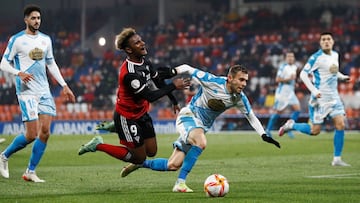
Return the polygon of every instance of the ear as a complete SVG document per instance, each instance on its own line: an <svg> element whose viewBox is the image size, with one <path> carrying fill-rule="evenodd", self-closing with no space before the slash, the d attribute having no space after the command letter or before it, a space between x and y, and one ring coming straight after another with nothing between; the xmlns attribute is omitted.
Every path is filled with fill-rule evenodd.
<svg viewBox="0 0 360 203"><path fill-rule="evenodd" d="M126 53L131 54L132 53L132 49L129 47L125 47L125 49L124 49Z"/></svg>
<svg viewBox="0 0 360 203"><path fill-rule="evenodd" d="M230 74L227 75L227 80L230 81L233 79L232 75Z"/></svg>

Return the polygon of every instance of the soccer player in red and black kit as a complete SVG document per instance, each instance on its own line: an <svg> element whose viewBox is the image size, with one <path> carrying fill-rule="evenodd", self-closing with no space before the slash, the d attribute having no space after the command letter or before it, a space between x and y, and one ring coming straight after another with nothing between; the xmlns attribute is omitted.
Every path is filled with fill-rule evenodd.
<svg viewBox="0 0 360 203"><path fill-rule="evenodd" d="M167 84L163 81L176 75L176 70L171 68L162 67L155 70L150 61L145 59L147 52L145 43L133 28L124 28L121 33L116 36L115 44L117 49L125 51L127 55L127 59L123 63L120 68L118 80L118 85L116 105L114 116L115 129L120 139L120 146L105 144L101 136L95 136L91 141L84 145L79 150L79 155L89 152L102 151L118 159L136 164L141 164L146 158L155 156L157 152L157 145L156 136L151 118L148 113L150 103L166 95L168 95L172 101L176 100L171 94L172 90L188 88L190 84L189 79L178 78L174 79L171 84Z"/></svg>

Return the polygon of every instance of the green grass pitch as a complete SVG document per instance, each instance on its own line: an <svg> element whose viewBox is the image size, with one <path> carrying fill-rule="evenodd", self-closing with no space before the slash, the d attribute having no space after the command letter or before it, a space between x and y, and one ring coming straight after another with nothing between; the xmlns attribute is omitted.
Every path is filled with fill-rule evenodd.
<svg viewBox="0 0 360 203"><path fill-rule="evenodd" d="M119 172L126 163L115 159L101 152L89 153L78 157L77 152L80 145L89 141L93 136L60 136L52 135L49 141L47 150L37 170L39 177L45 179L47 183L37 183L25 182L21 178L27 164L31 148L30 146L12 156L9 161L10 179L0 178L0 202L75 202L94 203L129 202L183 202L272 202L276 203L303 202L325 203L334 202L360 202L360 132L347 132L343 155L343 159L352 165L351 167L334 167L330 166L333 148L332 133L322 132L318 137L309 137L304 135L296 134L294 140L288 137L276 138L281 144L282 148L278 149L274 146L264 142L252 131L247 132L240 132L208 134L208 146L189 175L187 181L188 186L193 189L195 193L176 193L170 192L179 172L158 172L145 169L140 169L125 178L120 177ZM213 173L220 173L228 178L230 186L230 191L224 198L208 198L203 191L203 183L207 176ZM159 148L157 157L168 157L172 151L171 142L176 139L178 135L158 135L158 144ZM117 144L118 140L116 134L107 134L103 136L105 143ZM7 138L6 143L0 144L1 152L11 141L14 136L1 136Z"/></svg>

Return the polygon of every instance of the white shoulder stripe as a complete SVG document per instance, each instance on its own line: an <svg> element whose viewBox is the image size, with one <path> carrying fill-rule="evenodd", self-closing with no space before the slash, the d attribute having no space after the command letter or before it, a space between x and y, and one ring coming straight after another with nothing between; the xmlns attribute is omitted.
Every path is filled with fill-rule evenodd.
<svg viewBox="0 0 360 203"><path fill-rule="evenodd" d="M135 71L134 64L132 63L128 63L128 72L131 73L135 73Z"/></svg>

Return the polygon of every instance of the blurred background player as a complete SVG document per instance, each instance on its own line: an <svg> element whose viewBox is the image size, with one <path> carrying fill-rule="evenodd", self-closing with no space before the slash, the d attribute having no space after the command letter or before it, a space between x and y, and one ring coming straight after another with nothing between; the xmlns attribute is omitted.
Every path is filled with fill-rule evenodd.
<svg viewBox="0 0 360 203"><path fill-rule="evenodd" d="M344 75L339 72L339 56L337 52L333 50L334 40L331 32L325 32L320 34L320 45L321 49L311 55L300 74L300 77L311 93L311 97L309 103L309 113L311 124L305 123L296 123L290 119L279 129L279 136L282 136L286 132L292 130L296 130L306 134L315 136L319 134L325 118L329 117L333 120L335 128L334 137L334 155L333 160L331 163L332 166L351 166L344 162L341 158L344 142L345 116L344 106L340 98L337 87L338 83L338 79L343 80L349 80L349 76ZM313 78L313 82L309 79L309 74L312 74Z"/></svg>
<svg viewBox="0 0 360 203"><path fill-rule="evenodd" d="M148 114L150 103L168 94L172 91L176 89L182 90L190 85L190 81L187 79L179 78L173 79L172 83L166 84L159 89L155 88L154 83L157 80L162 80L176 75L176 69L164 68L155 72L151 62L145 59L147 52L146 46L140 35L132 28L124 28L116 37L116 48L125 51L127 55L127 59L123 63L120 68L118 79L118 85L116 105L114 113L114 120L115 128L120 140L120 146L105 144L101 136L96 136L88 143L80 147L78 154L81 155L88 152L102 151L115 158L128 162L139 164L143 163L147 156L152 157L156 155L157 151L157 145L156 136L152 120L149 114Z"/></svg>
<svg viewBox="0 0 360 203"><path fill-rule="evenodd" d="M10 39L0 64L0 69L16 75L16 92L22 115L22 121L25 123L26 133L16 136L12 142L0 155L0 173L5 178L9 178L8 159L14 153L24 148L35 140L28 166L22 177L25 181L41 182L45 182L36 175L35 170L41 159L46 148L48 139L50 135L50 128L52 117L56 115L56 109L54 101L50 91L46 68L63 88L63 92L69 102L75 102L75 96L64 80L54 59L53 53L52 42L50 37L39 31L41 20L41 11L39 7L35 5L29 5L24 8L24 20L26 25L26 29L12 36Z"/></svg>
<svg viewBox="0 0 360 203"><path fill-rule="evenodd" d="M276 78L276 82L278 83L275 94L275 102L273 108L274 112L269 119L266 129L267 134L272 137L271 132L273 128L274 123L276 123L279 117L288 106L291 106L292 110L292 115L291 113L290 119L297 122L300 112L300 103L295 93L296 76L297 72L297 67L295 64L295 56L293 52L287 52L285 57L286 63L282 64L279 68L277 72ZM291 131L289 131L289 135L293 138Z"/></svg>
<svg viewBox="0 0 360 203"><path fill-rule="evenodd" d="M220 76L216 76L210 73L199 70L187 65L181 65L176 68L178 73L186 73L199 83L199 89L190 102L186 107L182 108L177 117L176 122L176 129L180 134L178 139L174 144L174 150L169 159L159 158L151 160L145 160L145 162L139 165L131 164L125 167L120 173L123 178L133 171L141 167L147 168L158 171L175 171L181 167L178 178L173 188L173 192L194 192L185 183L186 178L195 164L198 158L206 147L207 143L205 134L211 127L216 118L227 109L237 107L241 111L252 126L265 142L271 143L280 148L280 144L276 141L266 135L261 123L255 115L246 96L243 92L248 80L248 73L246 68L242 65L235 65L230 68L227 77Z"/></svg>

